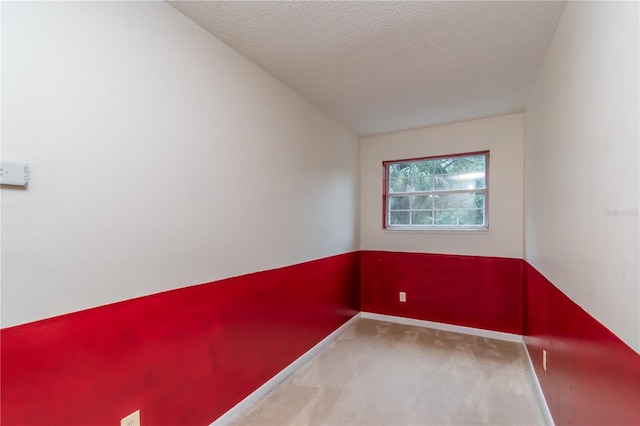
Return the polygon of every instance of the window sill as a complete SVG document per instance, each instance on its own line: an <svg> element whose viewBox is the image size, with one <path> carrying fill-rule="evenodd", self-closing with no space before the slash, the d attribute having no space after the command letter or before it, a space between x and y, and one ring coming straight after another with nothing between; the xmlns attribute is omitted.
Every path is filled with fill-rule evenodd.
<svg viewBox="0 0 640 426"><path fill-rule="evenodd" d="M432 228L412 228L392 227L383 228L383 232L414 233L447 233L445 234L454 233L476 233L485 234L489 232L488 227L474 228L440 228L436 229Z"/></svg>

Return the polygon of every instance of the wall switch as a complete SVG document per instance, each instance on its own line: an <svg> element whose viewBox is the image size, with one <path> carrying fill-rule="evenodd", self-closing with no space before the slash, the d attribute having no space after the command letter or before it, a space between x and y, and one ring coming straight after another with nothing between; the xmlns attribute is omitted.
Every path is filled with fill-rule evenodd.
<svg viewBox="0 0 640 426"><path fill-rule="evenodd" d="M133 413L125 417L121 420L121 426L139 426L141 425L140 420L140 410L138 410Z"/></svg>
<svg viewBox="0 0 640 426"><path fill-rule="evenodd" d="M4 185L27 186L29 182L29 166L27 163L11 161L2 159L0 162L0 184Z"/></svg>
<svg viewBox="0 0 640 426"><path fill-rule="evenodd" d="M406 292L399 292L399 298L400 302L406 302Z"/></svg>
<svg viewBox="0 0 640 426"><path fill-rule="evenodd" d="M547 371L547 354L546 350L543 350L543 367L544 371Z"/></svg>

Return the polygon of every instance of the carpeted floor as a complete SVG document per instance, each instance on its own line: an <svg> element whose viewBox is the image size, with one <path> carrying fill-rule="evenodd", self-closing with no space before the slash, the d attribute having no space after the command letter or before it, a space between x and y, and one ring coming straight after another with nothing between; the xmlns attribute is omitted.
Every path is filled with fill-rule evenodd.
<svg viewBox="0 0 640 426"><path fill-rule="evenodd" d="M425 328L361 319L310 361L290 376L266 396L234 421L233 425L501 425L544 425L545 419L541 404L536 393L522 344Z"/></svg>

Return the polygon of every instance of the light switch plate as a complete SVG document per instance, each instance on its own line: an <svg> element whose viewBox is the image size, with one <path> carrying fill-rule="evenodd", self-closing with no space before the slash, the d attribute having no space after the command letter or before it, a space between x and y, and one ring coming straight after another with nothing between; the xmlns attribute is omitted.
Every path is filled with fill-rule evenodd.
<svg viewBox="0 0 640 426"><path fill-rule="evenodd" d="M29 182L29 167L28 163L5 160L0 160L0 184L4 185L27 186Z"/></svg>

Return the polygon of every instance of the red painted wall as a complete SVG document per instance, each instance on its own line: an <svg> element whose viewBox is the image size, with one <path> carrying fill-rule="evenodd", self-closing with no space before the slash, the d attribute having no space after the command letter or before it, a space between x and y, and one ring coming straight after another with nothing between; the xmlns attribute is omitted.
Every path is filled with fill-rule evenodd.
<svg viewBox="0 0 640 426"><path fill-rule="evenodd" d="M426 320L512 333L522 334L522 260L518 259L415 253L363 251L361 255L361 277L362 311ZM400 303L398 294L401 290L407 292L407 303Z"/></svg>
<svg viewBox="0 0 640 426"><path fill-rule="evenodd" d="M360 310L522 334L556 425L640 425L640 356L561 292L527 262L515 259L410 253L362 251L167 292L87 310L1 330L1 424L6 425L113 425L129 413L141 408L143 425L208 425ZM548 371L542 370L542 348L548 351ZM407 291L407 303L399 303L398 291Z"/></svg>
<svg viewBox="0 0 640 426"><path fill-rule="evenodd" d="M640 425L640 356L576 304L529 264L524 261L525 308L524 339L553 418L556 425ZM547 350L547 372L542 367L542 349Z"/></svg>
<svg viewBox="0 0 640 426"><path fill-rule="evenodd" d="M359 311L359 254L355 252L296 265L152 295L1 330L2 360L1 425L118 425L122 417L140 408L142 423L148 425L206 425L213 421L350 318Z"/></svg>

